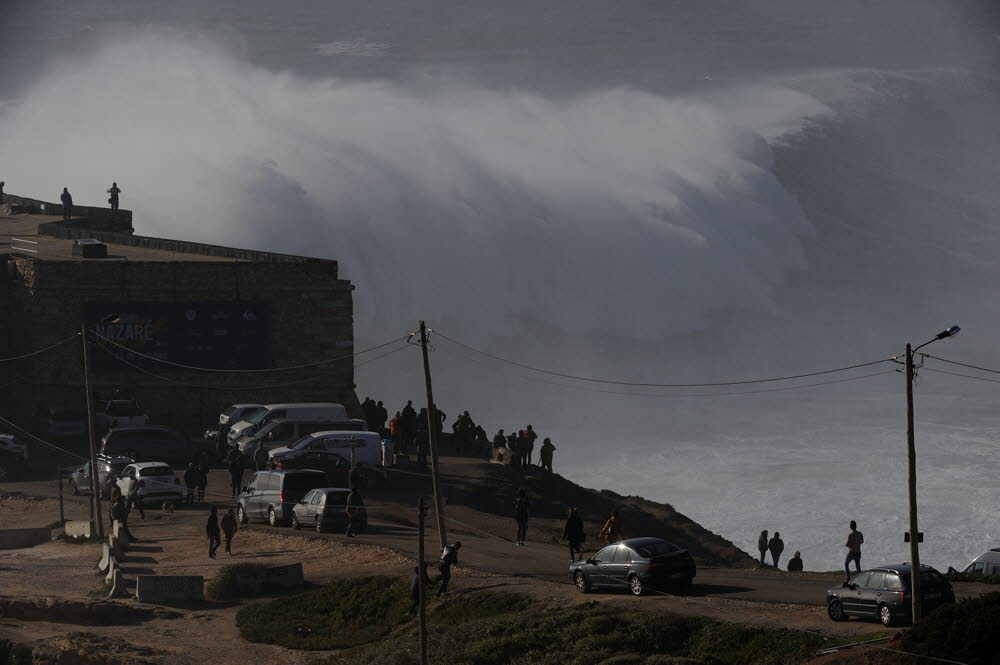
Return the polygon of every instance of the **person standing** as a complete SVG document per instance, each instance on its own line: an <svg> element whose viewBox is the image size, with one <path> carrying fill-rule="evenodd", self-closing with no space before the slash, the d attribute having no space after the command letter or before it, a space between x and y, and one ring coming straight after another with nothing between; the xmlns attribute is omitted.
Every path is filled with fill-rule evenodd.
<svg viewBox="0 0 1000 665"><path fill-rule="evenodd" d="M534 447L535 440L537 439L537 433L533 430L532 425L528 424L524 433L524 465L526 468L532 464L532 454Z"/></svg>
<svg viewBox="0 0 1000 665"><path fill-rule="evenodd" d="M72 196L69 192L65 186L60 198L63 206L63 221L69 221L72 214L73 204Z"/></svg>
<svg viewBox="0 0 1000 665"><path fill-rule="evenodd" d="M758 548L760 555L760 566L766 566L765 560L768 544L768 531L763 529L758 539Z"/></svg>
<svg viewBox="0 0 1000 665"><path fill-rule="evenodd" d="M803 562L801 558L801 553L797 550L789 561L787 565L787 570L790 572L799 572L803 571Z"/></svg>
<svg viewBox="0 0 1000 665"><path fill-rule="evenodd" d="M197 472L196 483L198 500L201 504L205 501L208 479L210 468L206 453L202 452L198 463L196 466Z"/></svg>
<svg viewBox="0 0 1000 665"><path fill-rule="evenodd" d="M775 569L779 570L779 559L784 547L783 541L780 538L780 534L776 531L773 536L769 541L767 546L772 558Z"/></svg>
<svg viewBox="0 0 1000 665"><path fill-rule="evenodd" d="M198 479L198 471L195 466L194 462L189 462L188 466L184 473L184 480L186 488L186 497L185 502L189 505L193 505L195 498L195 489Z"/></svg>
<svg viewBox="0 0 1000 665"><path fill-rule="evenodd" d="M554 445L551 442L550 438L546 437L543 441L540 451L539 457L540 461L540 466L552 474L552 465L553 453L556 449Z"/></svg>
<svg viewBox="0 0 1000 665"><path fill-rule="evenodd" d="M408 400L406 405L401 412L401 454L408 454L414 444L414 438L417 428L417 414L412 404L412 400Z"/></svg>
<svg viewBox="0 0 1000 665"><path fill-rule="evenodd" d="M126 502L126 511L130 512L133 507L136 508L139 513L141 519L145 519L145 516L142 498L138 491L139 487L137 482L133 479L129 484Z"/></svg>
<svg viewBox="0 0 1000 665"><path fill-rule="evenodd" d="M451 565L458 565L458 552L461 548L461 542L457 541L452 545L443 548L441 557L438 563L440 587L436 593L436 597L446 597L451 575Z"/></svg>
<svg viewBox="0 0 1000 665"><path fill-rule="evenodd" d="M396 448L401 448L401 442L400 438L401 434L401 412L397 411L393 417L389 420L389 438L395 444Z"/></svg>
<svg viewBox="0 0 1000 665"><path fill-rule="evenodd" d="M378 401L375 406L374 412L376 421L378 427L376 431L380 436L384 436L387 421L389 417L388 412L382 401Z"/></svg>
<svg viewBox="0 0 1000 665"><path fill-rule="evenodd" d="M352 486L351 490L346 499L346 514L348 518L348 523L346 533L347 537L354 537L360 525L360 507L364 505L360 492Z"/></svg>
<svg viewBox="0 0 1000 665"><path fill-rule="evenodd" d="M616 542L622 539L622 527L620 518L617 509L611 515L605 523L599 533L598 538L603 540L607 543L611 543Z"/></svg>
<svg viewBox="0 0 1000 665"><path fill-rule="evenodd" d="M563 539L568 542L571 562L576 560L575 555L579 554L582 558L582 544L585 539L584 528L582 520L579 516L575 507L568 511L566 523L564 528Z"/></svg>
<svg viewBox="0 0 1000 665"><path fill-rule="evenodd" d="M525 541L529 511L529 502L524 489L520 489L514 503L514 515L516 523L516 545L523 546Z"/></svg>
<svg viewBox="0 0 1000 665"><path fill-rule="evenodd" d="M850 532L845 543L845 547L849 550L845 560L845 572L848 578L850 577L849 564L854 561L857 573L861 571L860 561L861 557L861 546L864 542L863 534L857 530L857 523L853 520L849 523Z"/></svg>
<svg viewBox="0 0 1000 665"><path fill-rule="evenodd" d="M108 201L111 207L113 213L117 212L119 208L119 195L122 190L118 187L116 182L113 182L112 186L106 191L110 196Z"/></svg>
<svg viewBox="0 0 1000 665"><path fill-rule="evenodd" d="M222 517L220 525L225 538L225 553L232 556L231 543L233 538L238 529L238 524L232 508L229 508L226 514Z"/></svg>
<svg viewBox="0 0 1000 665"><path fill-rule="evenodd" d="M269 452L265 445L265 440L262 438L259 442L253 454L253 463L255 470L260 471L266 469L269 458Z"/></svg>
<svg viewBox="0 0 1000 665"><path fill-rule="evenodd" d="M217 508L212 505L206 525L206 533L208 538L209 544L208 554L209 558L216 559L216 551L221 544L220 526L217 514Z"/></svg>
<svg viewBox="0 0 1000 665"><path fill-rule="evenodd" d="M0 205L1 207L4 203L4 194L3 190L5 185L5 181L0 181Z"/></svg>
<svg viewBox="0 0 1000 665"><path fill-rule="evenodd" d="M228 468L231 480L232 498L237 498L241 492L241 488L243 471L243 460L238 448L234 447L230 452L229 463Z"/></svg>
<svg viewBox="0 0 1000 665"><path fill-rule="evenodd" d="M112 505L111 511L112 525L115 520L119 521L122 529L130 541L136 542L137 540L130 531L128 524L128 515L123 498L120 493L116 497Z"/></svg>

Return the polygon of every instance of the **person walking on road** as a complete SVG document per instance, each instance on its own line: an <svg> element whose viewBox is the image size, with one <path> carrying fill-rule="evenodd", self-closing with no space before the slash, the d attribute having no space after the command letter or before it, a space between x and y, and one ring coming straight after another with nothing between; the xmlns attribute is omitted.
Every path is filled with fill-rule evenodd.
<svg viewBox="0 0 1000 665"><path fill-rule="evenodd" d="M65 186L60 198L63 206L63 221L69 221L72 215L73 203L72 195Z"/></svg>
<svg viewBox="0 0 1000 665"><path fill-rule="evenodd" d="M433 582L427 575L427 562L425 561L418 566L414 566L410 581L411 605L408 614L412 615L418 612L420 596L419 587L421 581L420 577L422 572L425 594L429 587Z"/></svg>
<svg viewBox="0 0 1000 665"><path fill-rule="evenodd" d="M529 511L529 502L524 489L520 489L517 497L514 503L514 513L516 524L516 545L523 546L525 541Z"/></svg>
<svg viewBox="0 0 1000 665"><path fill-rule="evenodd" d="M864 542L863 534L857 530L857 523L853 520L849 523L850 531L845 543L845 547L849 550L845 560L845 572L848 578L850 577L849 566L852 560L855 564L857 573L861 571L860 561L861 557L861 546Z"/></svg>
<svg viewBox="0 0 1000 665"><path fill-rule="evenodd" d="M801 558L801 553L797 550L789 561L787 565L787 570L790 572L799 572L803 571L803 562Z"/></svg>
<svg viewBox="0 0 1000 665"><path fill-rule="evenodd" d="M436 597L446 597L451 575L451 565L458 565L458 552L461 548L461 542L457 541L452 545L443 548L441 557L438 564L440 587L436 593Z"/></svg>
<svg viewBox="0 0 1000 665"><path fill-rule="evenodd" d="M779 533L775 532L773 537L769 541L767 546L772 558L773 563L776 570L779 570L779 559L784 548L784 544L780 537Z"/></svg>
<svg viewBox="0 0 1000 665"><path fill-rule="evenodd" d="M562 538L568 542L569 547L570 561L575 561L578 553L582 558L582 544L585 540L584 528L582 520L579 516L576 508L570 508L567 515L567 518Z"/></svg>
<svg viewBox="0 0 1000 665"><path fill-rule="evenodd" d="M110 195L108 201L111 207L113 213L117 212L119 208L119 195L122 190L118 187L116 182L113 182L112 186L106 191Z"/></svg>
<svg viewBox="0 0 1000 665"><path fill-rule="evenodd" d="M760 535L758 541L758 548L760 555L760 566L766 566L765 557L768 547L768 530L763 530Z"/></svg>
<svg viewBox="0 0 1000 665"><path fill-rule="evenodd" d="M622 531L621 522L617 509L611 515L605 523L599 533L597 537L607 543L613 543L622 539Z"/></svg>
<svg viewBox="0 0 1000 665"><path fill-rule="evenodd" d="M232 498L237 498L241 492L241 488L243 472L243 459L241 454L238 449L234 447L230 452L230 455L228 468L231 480Z"/></svg>
<svg viewBox="0 0 1000 665"><path fill-rule="evenodd" d="M184 480L186 488L186 493L185 502L189 505L193 505L195 500L195 489L198 477L198 471L195 466L194 462L189 462L187 468L184 473Z"/></svg>
<svg viewBox="0 0 1000 665"><path fill-rule="evenodd" d="M361 509L364 505L362 497L360 493L353 485L346 499L346 507L345 511L348 518L348 523L346 533L347 537L354 537L361 528Z"/></svg>
<svg viewBox="0 0 1000 665"><path fill-rule="evenodd" d="M229 508L226 514L222 517L220 525L225 538L225 553L232 556L231 545L232 540L238 529L238 524L232 508Z"/></svg>
<svg viewBox="0 0 1000 665"><path fill-rule="evenodd" d="M546 437L541 445L539 453L539 459L541 468L551 473L552 471L552 465L553 453L556 449L554 445L551 442L550 438Z"/></svg>
<svg viewBox="0 0 1000 665"><path fill-rule="evenodd" d="M206 525L206 533L208 538L209 544L208 554L209 558L216 559L216 551L221 544L221 539L220 526L217 514L217 508L212 505Z"/></svg>
<svg viewBox="0 0 1000 665"><path fill-rule="evenodd" d="M138 491L138 482L133 481L129 485L128 490L128 494L125 500L126 512L130 512L133 507L137 510L140 516L140 519L145 519L144 508L142 498Z"/></svg>

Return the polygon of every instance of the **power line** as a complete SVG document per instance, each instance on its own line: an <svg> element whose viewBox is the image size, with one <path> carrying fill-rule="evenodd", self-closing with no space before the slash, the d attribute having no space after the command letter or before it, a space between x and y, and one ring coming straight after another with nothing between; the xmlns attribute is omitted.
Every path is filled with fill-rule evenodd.
<svg viewBox="0 0 1000 665"><path fill-rule="evenodd" d="M200 371L220 373L260 373L285 371L309 368L340 361L382 348L409 338L409 334L387 342L345 355L305 364L273 368L251 369L226 369L192 366L173 362L145 354L118 343L94 331L91 331L94 336L128 352L143 358L171 366L194 371Z"/></svg>
<svg viewBox="0 0 1000 665"><path fill-rule="evenodd" d="M0 362L10 362L27 358L39 355L74 340L81 334L76 332L74 335L61 341L39 350L25 354L6 358L0 358Z"/></svg>
<svg viewBox="0 0 1000 665"><path fill-rule="evenodd" d="M437 335L458 346L479 354L507 364L540 373L576 380L588 382L614 385L638 387L689 388L700 387L711 387L752 384L783 381L841 372L893 361L893 357L837 368L794 375L757 379L699 383L685 383L677 384L634 382L588 377L553 371L529 365L497 356L462 343L434 330Z"/></svg>
<svg viewBox="0 0 1000 665"><path fill-rule="evenodd" d="M983 377L979 377L971 375L924 367L921 371L925 371L943 374L975 380L979 381L995 383L1000 383L1000 380Z"/></svg>
<svg viewBox="0 0 1000 665"><path fill-rule="evenodd" d="M1000 370L992 369L950 360L934 356L924 353L918 353L925 358L928 358L950 364L977 370L996 374L1000 374Z"/></svg>

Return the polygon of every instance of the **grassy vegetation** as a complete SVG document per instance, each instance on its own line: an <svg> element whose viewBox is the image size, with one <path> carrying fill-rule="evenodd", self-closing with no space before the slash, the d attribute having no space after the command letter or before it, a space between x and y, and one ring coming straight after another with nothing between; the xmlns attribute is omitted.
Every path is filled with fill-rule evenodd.
<svg viewBox="0 0 1000 665"><path fill-rule="evenodd" d="M251 597L258 594L258 590L240 584L240 578L252 577L263 572L268 567L262 564L243 563L242 564L227 565L220 568L216 576L207 582L205 586L205 596L210 600L231 600L242 598Z"/></svg>
<svg viewBox="0 0 1000 665"><path fill-rule="evenodd" d="M822 638L800 632L761 629L703 619L616 608L593 603L560 608L547 606L527 595L473 590L433 607L429 617L429 653L432 661L496 665L661 665L686 663L709 665L784 665L805 660L822 644ZM304 649L348 649L340 654L316 661L327 665L408 665L417 663L417 631L415 622L405 614L409 604L408 581L385 576L341 581L317 591L244 608L236 618L244 639Z"/></svg>
<svg viewBox="0 0 1000 665"><path fill-rule="evenodd" d="M912 652L962 662L968 665L989 665L1000 662L1000 641L996 637L996 629L1000 622L1000 592L994 592L975 598L965 599L956 604L941 607L927 616L914 627L904 632L902 638L903 649Z"/></svg>
<svg viewBox="0 0 1000 665"><path fill-rule="evenodd" d="M379 576L338 581L322 589L245 607L237 613L237 624L243 637L252 642L275 644L291 648L316 650L338 649L365 644L383 637L407 618L406 613L410 605L408 580L392 577Z"/></svg>

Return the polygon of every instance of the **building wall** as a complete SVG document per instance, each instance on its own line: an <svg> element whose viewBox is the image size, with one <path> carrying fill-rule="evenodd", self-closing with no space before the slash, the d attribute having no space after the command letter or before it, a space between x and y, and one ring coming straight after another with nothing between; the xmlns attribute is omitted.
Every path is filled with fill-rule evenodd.
<svg viewBox="0 0 1000 665"><path fill-rule="evenodd" d="M267 303L271 311L273 366L278 367L306 364L353 353L353 288L348 281L338 279L336 262L312 260L293 262L123 262L50 261L11 255L0 295L0 309L9 313L0 329L0 345L8 337L6 356L42 348L79 332L86 303L145 302L182 303ZM314 368L280 372L234 374L190 371L157 364L145 365L146 372L119 365L120 369L94 369L94 390L107 393L113 386L130 387L154 421L194 431L217 420L218 412L230 403L247 402L335 401L356 409L352 358ZM3 411L24 420L36 406L61 406L82 408L84 396L79 342L74 341L55 351L1 368L12 378L24 374L27 380L7 390ZM92 347L91 354L105 353Z"/></svg>

